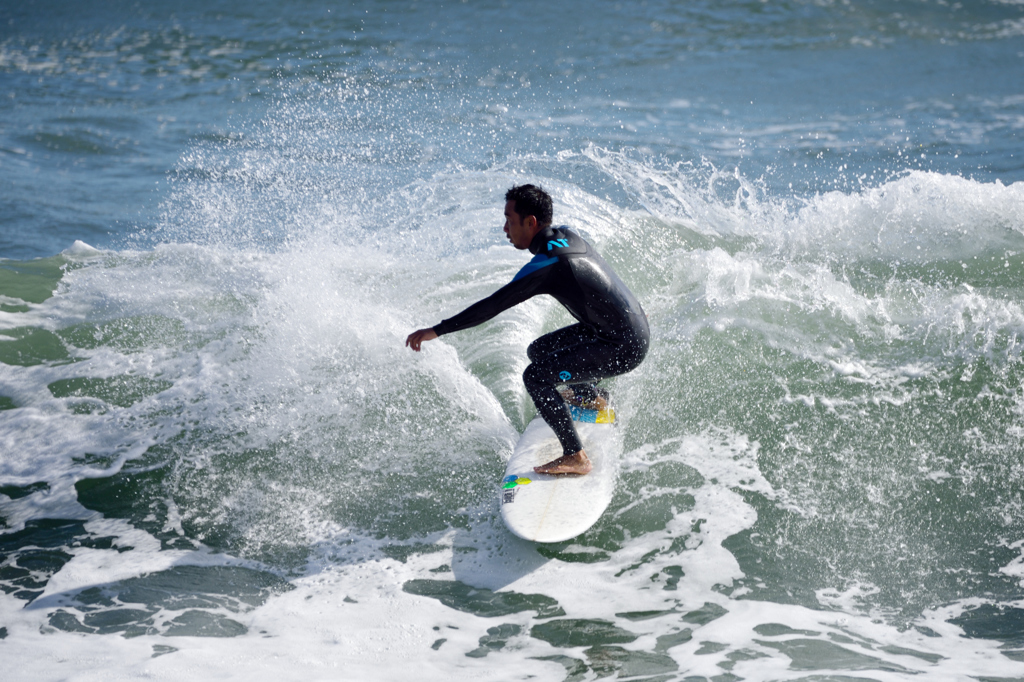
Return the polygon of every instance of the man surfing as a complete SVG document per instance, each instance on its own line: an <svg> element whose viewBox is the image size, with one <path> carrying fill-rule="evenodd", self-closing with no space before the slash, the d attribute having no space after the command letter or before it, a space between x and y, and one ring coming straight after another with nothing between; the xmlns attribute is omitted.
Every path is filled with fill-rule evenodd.
<svg viewBox="0 0 1024 682"><path fill-rule="evenodd" d="M433 327L415 331L406 338L406 345L418 353L422 344L441 335L473 327L534 296L544 294L552 296L579 322L537 338L526 350L530 363L523 375L525 385L543 419L554 431L563 449L563 456L534 469L537 473L559 475L585 475L593 469L572 420L568 403L597 410L607 406L607 394L596 385L601 379L627 373L642 363L649 345L649 322L637 299L592 246L565 226L552 227L553 201L541 187L528 184L513 187L506 192L504 232L515 248L532 252L535 257L517 273L511 281L491 295ZM562 385L569 387L562 393L557 388Z"/></svg>

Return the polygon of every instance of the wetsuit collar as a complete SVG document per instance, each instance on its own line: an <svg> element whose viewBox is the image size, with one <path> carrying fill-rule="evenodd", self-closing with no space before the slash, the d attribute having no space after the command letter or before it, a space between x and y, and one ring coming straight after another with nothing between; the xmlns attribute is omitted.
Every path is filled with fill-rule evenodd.
<svg viewBox="0 0 1024 682"><path fill-rule="evenodd" d="M542 248L546 245L548 240L554 237L554 229L552 226L548 226L536 234L528 247L530 252L536 255L541 252Z"/></svg>

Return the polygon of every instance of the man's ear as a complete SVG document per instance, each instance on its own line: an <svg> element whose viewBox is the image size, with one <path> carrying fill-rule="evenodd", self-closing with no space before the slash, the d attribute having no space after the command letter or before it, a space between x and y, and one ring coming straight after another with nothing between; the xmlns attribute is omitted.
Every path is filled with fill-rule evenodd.
<svg viewBox="0 0 1024 682"><path fill-rule="evenodd" d="M528 215L524 220L525 225L530 232L534 232L536 230L538 222L534 215Z"/></svg>

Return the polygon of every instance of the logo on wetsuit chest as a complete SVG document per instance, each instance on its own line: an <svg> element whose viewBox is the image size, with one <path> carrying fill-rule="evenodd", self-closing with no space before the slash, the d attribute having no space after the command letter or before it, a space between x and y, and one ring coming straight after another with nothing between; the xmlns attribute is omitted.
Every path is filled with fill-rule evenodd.
<svg viewBox="0 0 1024 682"><path fill-rule="evenodd" d="M547 250L549 251L556 248L563 248L568 247L568 241L564 238L560 238L562 239L549 240L547 244Z"/></svg>
<svg viewBox="0 0 1024 682"><path fill-rule="evenodd" d="M559 377L562 381L566 381L570 380L572 376L570 372L564 370L559 372Z"/></svg>

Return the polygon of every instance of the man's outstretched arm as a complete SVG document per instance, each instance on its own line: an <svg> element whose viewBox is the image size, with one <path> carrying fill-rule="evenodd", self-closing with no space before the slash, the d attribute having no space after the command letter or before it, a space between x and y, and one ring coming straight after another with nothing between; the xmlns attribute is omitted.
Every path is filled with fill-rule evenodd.
<svg viewBox="0 0 1024 682"><path fill-rule="evenodd" d="M410 334L406 340L406 346L411 348L414 351L419 352L422 342L433 340L439 337L432 327L418 330Z"/></svg>
<svg viewBox="0 0 1024 682"><path fill-rule="evenodd" d="M419 351L422 342L436 339L440 335L449 333L476 326L491 319L500 313L544 291L543 286L551 269L546 268L536 271L528 267L523 269L528 274L516 278L486 298L478 301L451 318L445 320L431 328L417 330L407 337L406 345L415 351Z"/></svg>

